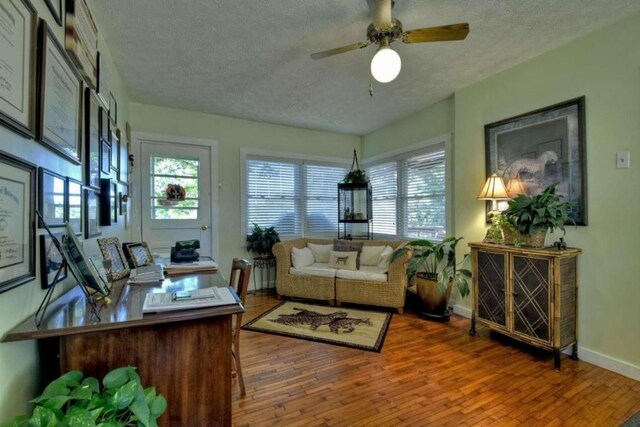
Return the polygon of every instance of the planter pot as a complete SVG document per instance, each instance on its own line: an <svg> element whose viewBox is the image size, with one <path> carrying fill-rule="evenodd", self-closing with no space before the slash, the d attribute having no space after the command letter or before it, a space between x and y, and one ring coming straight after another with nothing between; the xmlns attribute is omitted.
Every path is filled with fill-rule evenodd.
<svg viewBox="0 0 640 427"><path fill-rule="evenodd" d="M422 307L423 311L420 313L423 317L442 320L448 320L450 315L447 306L450 296L452 288L451 282L447 285L447 290L443 293L439 291L437 280L432 279L425 277L425 275L418 273L415 280L416 286L416 293L422 303Z"/></svg>
<svg viewBox="0 0 640 427"><path fill-rule="evenodd" d="M527 235L521 234L520 239L524 247L525 246L536 248L540 248L544 247L547 231L548 230L540 230L535 232L535 233L531 235Z"/></svg>

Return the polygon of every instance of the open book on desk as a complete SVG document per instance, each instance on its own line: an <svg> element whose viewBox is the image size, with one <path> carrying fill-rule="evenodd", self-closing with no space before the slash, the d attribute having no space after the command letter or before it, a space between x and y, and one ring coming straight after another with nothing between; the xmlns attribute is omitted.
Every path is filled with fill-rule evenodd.
<svg viewBox="0 0 640 427"><path fill-rule="evenodd" d="M238 303L236 299L227 287L212 287L190 291L159 293L148 293L145 297L143 308L143 313L161 312L178 310L202 308L229 305L233 305Z"/></svg>
<svg viewBox="0 0 640 427"><path fill-rule="evenodd" d="M138 284L157 283L163 281L165 277L164 276L163 268L161 265L157 265L153 265L140 267L132 269L131 270L128 282L130 284Z"/></svg>

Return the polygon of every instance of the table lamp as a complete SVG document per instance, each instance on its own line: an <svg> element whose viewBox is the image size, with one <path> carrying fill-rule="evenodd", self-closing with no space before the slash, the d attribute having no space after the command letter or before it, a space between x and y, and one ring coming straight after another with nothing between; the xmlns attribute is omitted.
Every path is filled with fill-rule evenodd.
<svg viewBox="0 0 640 427"><path fill-rule="evenodd" d="M515 198L518 195L522 194L526 195L527 194L519 178L512 178L507 182L506 189L507 195L508 193L511 198Z"/></svg>
<svg viewBox="0 0 640 427"><path fill-rule="evenodd" d="M503 179L494 172L487 180L483 188L478 197L478 200L492 200L492 208L489 214L491 216L498 212L497 205L497 200L507 200L511 199L505 187Z"/></svg>

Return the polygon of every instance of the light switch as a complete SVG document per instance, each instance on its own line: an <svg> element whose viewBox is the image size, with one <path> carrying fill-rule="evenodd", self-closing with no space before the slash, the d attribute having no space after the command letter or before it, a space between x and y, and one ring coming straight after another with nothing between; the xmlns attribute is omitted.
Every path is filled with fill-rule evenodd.
<svg viewBox="0 0 640 427"><path fill-rule="evenodd" d="M620 169L625 169L630 167L630 152L628 151L619 151L621 152L617 152L617 168Z"/></svg>

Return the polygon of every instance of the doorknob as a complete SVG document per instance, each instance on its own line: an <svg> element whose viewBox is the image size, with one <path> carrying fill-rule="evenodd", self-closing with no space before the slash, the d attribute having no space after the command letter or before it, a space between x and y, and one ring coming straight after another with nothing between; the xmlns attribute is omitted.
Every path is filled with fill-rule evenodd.
<svg viewBox="0 0 640 427"><path fill-rule="evenodd" d="M209 226L207 225L202 225L201 228L201 230L208 230Z"/></svg>

